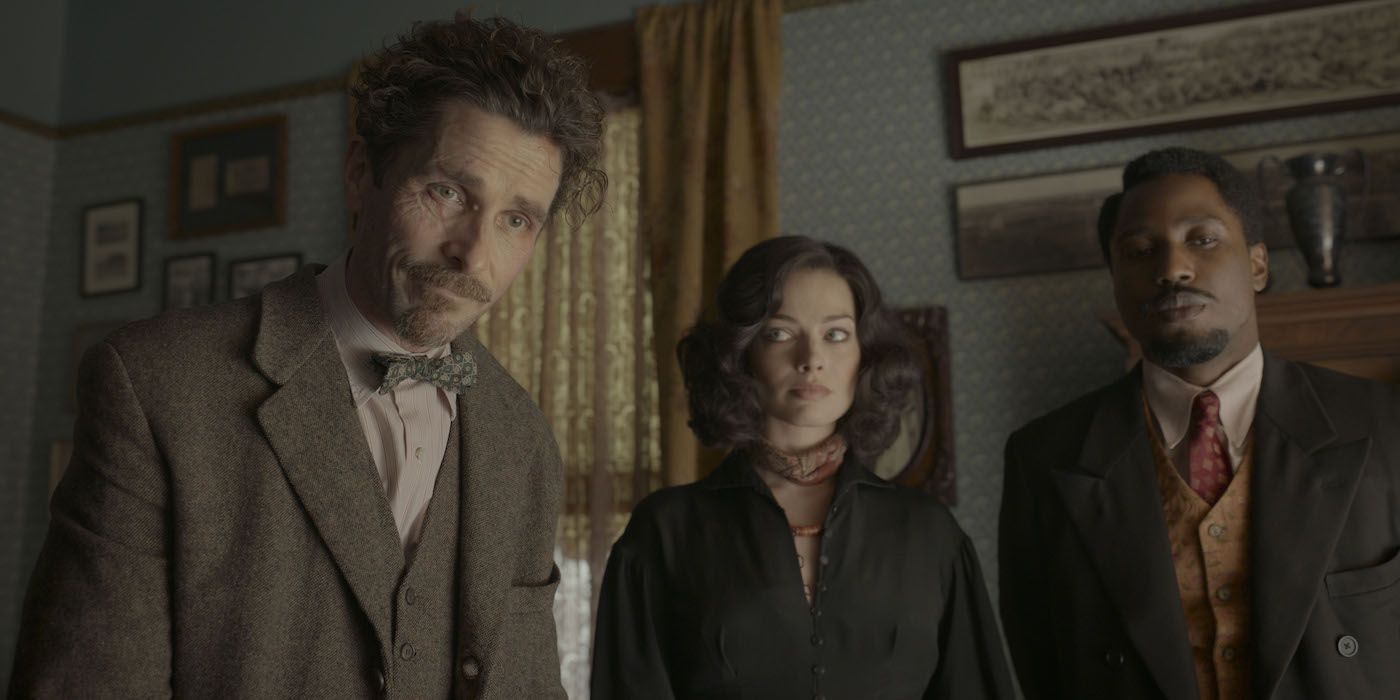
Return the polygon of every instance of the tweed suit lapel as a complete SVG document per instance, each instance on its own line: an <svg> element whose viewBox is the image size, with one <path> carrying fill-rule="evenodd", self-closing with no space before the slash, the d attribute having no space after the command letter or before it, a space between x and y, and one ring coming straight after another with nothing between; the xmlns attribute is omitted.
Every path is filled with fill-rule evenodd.
<svg viewBox="0 0 1400 700"><path fill-rule="evenodd" d="M1370 447L1370 438L1339 440L1332 418L1299 365L1267 355L1254 425L1255 467L1251 495L1251 575L1254 594L1253 622L1255 655L1255 697L1270 698L1300 642L1363 473Z"/></svg>
<svg viewBox="0 0 1400 700"><path fill-rule="evenodd" d="M465 334L452 343L452 350L473 354L479 368L477 383L458 397L458 429L461 440L460 458L459 565L459 633L465 646L480 653L490 646L504 618L506 603L503 596L513 583L515 556L513 533L518 524L510 521L519 499L527 498L521 470L510 468L530 457L536 446L509 443L509 436L519 433L512 424L502 383L510 381L485 348L471 334Z"/></svg>
<svg viewBox="0 0 1400 700"><path fill-rule="evenodd" d="M1151 457L1150 437L1143 413L1140 368L1112 385L1099 403L1087 431L1077 465L1052 470L1053 480L1130 640L1166 698L1194 698L1199 695L1170 543Z"/></svg>
<svg viewBox="0 0 1400 700"><path fill-rule="evenodd" d="M400 542L354 407L348 379L316 294L314 270L309 268L286 280L270 286L263 293L259 328L253 351L254 364L278 387L257 409L257 418L289 482L379 638L382 651L392 639L391 608L394 588L405 563Z"/></svg>

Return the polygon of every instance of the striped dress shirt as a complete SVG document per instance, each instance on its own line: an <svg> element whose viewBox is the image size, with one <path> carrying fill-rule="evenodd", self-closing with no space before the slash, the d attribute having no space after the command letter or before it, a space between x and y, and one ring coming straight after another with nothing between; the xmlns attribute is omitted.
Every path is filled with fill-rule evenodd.
<svg viewBox="0 0 1400 700"><path fill-rule="evenodd" d="M369 322L349 297L345 275L349 255L343 255L317 276L318 293L348 377L356 410L406 555L410 556L419 539L457 407L456 395L425 382L407 379L383 395L377 391L381 375L370 361L374 352L409 353L404 348ZM442 357L450 352L449 344L425 352L429 357Z"/></svg>

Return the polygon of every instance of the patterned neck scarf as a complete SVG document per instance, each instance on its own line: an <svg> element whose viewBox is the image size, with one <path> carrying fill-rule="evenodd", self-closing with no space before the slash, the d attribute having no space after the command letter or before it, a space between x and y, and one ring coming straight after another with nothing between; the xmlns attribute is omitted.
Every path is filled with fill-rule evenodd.
<svg viewBox="0 0 1400 700"><path fill-rule="evenodd" d="M834 476L841 466L847 447L844 437L838 431L814 446L796 453L781 451L765 442L759 443L755 450L755 463L760 468L775 473L792 482L806 486L822 483Z"/></svg>

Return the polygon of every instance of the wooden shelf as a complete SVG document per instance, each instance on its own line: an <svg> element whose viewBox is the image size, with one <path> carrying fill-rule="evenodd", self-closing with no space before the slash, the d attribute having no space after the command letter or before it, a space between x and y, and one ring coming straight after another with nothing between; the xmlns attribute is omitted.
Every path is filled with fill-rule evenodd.
<svg viewBox="0 0 1400 700"><path fill-rule="evenodd" d="M1291 360L1302 361L1369 378L1400 383L1400 282L1377 285L1259 295L1256 302L1261 344L1272 353ZM1132 366L1140 357L1140 349L1127 332L1115 311L1099 313L1099 318L1112 335L1128 349L1127 365Z"/></svg>

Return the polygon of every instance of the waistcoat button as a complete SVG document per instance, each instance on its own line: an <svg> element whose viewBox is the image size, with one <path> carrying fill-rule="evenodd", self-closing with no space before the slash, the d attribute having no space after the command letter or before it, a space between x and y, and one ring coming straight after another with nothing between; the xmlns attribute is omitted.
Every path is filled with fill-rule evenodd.
<svg viewBox="0 0 1400 700"><path fill-rule="evenodd" d="M474 680L480 675L480 666L478 660L468 655L461 663L460 668L463 677L469 680Z"/></svg>

